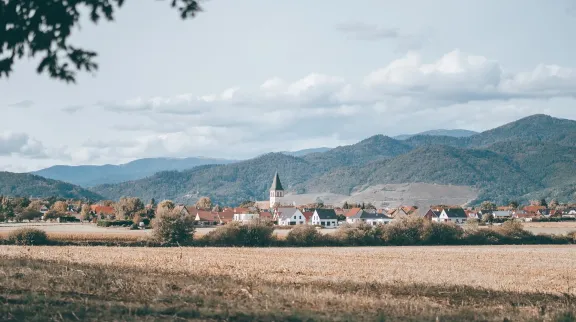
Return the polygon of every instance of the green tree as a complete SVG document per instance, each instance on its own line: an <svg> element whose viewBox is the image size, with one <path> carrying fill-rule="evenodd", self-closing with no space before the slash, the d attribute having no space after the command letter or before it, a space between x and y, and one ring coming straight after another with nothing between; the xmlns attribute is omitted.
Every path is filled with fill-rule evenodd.
<svg viewBox="0 0 576 322"><path fill-rule="evenodd" d="M549 207L548 206L547 202L545 198L542 198L540 201L540 205L545 207Z"/></svg>
<svg viewBox="0 0 576 322"><path fill-rule="evenodd" d="M42 73L47 72L50 77L67 82L75 82L77 71L83 71L91 72L97 70L98 66L94 60L97 55L94 51L84 49L70 43L69 39L74 29L78 26L83 14L88 13L91 21L96 24L103 18L108 21L114 20L116 11L124 4L125 0L69 0L65 1L43 0L10 0L0 2L0 78L10 76L16 61L28 57L41 57L37 72ZM182 19L194 17L197 12L201 10L197 0L170 0L170 5L178 10Z"/></svg>
<svg viewBox="0 0 576 322"><path fill-rule="evenodd" d="M36 220L42 217L43 215L41 212L29 209L19 214L18 216L20 220L30 220L28 221Z"/></svg>
<svg viewBox="0 0 576 322"><path fill-rule="evenodd" d="M512 201L509 203L509 207L512 207L514 209L518 209L519 205L519 202L517 201Z"/></svg>
<svg viewBox="0 0 576 322"><path fill-rule="evenodd" d="M153 234L154 239L162 243L172 244L177 243L183 244L192 240L195 231L194 222L194 217L190 215L183 216L178 212L173 209L165 208L159 208L155 219L153 220L152 225L154 229Z"/></svg>
<svg viewBox="0 0 576 322"><path fill-rule="evenodd" d="M345 201L342 208L345 209L350 209L350 207L347 201Z"/></svg>
<svg viewBox="0 0 576 322"><path fill-rule="evenodd" d="M496 204L490 201L485 201L481 203L481 208L482 210L486 210L490 211L492 210L496 210L497 208Z"/></svg>

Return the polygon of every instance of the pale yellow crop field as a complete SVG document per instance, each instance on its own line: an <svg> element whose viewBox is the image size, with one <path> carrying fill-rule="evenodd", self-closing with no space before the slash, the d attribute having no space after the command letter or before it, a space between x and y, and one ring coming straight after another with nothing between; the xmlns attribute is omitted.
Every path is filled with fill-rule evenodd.
<svg viewBox="0 0 576 322"><path fill-rule="evenodd" d="M34 247L0 246L0 255L4 258L16 258L23 257L31 259L54 260L64 263L74 263L142 270L155 273L198 274L203 276L224 275L243 280L255 279L281 283L340 282L419 283L437 285L464 285L504 291L519 291L572 294L576 295L576 246L473 246L427 247L368 247L342 248L166 248L104 247Z"/></svg>

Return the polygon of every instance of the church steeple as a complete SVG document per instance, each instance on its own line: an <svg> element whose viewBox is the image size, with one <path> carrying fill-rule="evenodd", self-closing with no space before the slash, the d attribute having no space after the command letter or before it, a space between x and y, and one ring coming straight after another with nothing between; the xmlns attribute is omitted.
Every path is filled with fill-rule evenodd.
<svg viewBox="0 0 576 322"><path fill-rule="evenodd" d="M281 183L278 173L279 172L276 172L270 189L270 208L272 208L276 206L276 205L280 205L283 197L284 197L284 190Z"/></svg>
<svg viewBox="0 0 576 322"><path fill-rule="evenodd" d="M270 191L282 191L284 190L281 184L280 179L278 173L279 172L276 172L271 186Z"/></svg>

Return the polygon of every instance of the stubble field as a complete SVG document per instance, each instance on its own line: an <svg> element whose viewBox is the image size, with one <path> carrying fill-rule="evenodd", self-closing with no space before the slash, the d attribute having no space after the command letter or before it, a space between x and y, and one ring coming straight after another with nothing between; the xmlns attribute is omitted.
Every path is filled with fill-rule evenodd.
<svg viewBox="0 0 576 322"><path fill-rule="evenodd" d="M188 319L249 321L256 320L349 320L441 320L516 320L571 321L576 317L576 246L398 247L318 248L179 248L39 247L0 246L0 302L0 320L160 320Z"/></svg>

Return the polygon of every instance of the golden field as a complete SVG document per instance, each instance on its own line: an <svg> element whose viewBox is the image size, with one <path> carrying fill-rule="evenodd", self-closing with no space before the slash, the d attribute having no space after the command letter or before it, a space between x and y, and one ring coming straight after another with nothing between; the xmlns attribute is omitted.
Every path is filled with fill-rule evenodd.
<svg viewBox="0 0 576 322"><path fill-rule="evenodd" d="M99 320L185 319L218 320L418 320L522 320L569 321L576 316L576 246L391 247L325 248L166 248L106 247L44 247L0 246L0 259L2 263L0 297L18 304L0 308L0 320L13 319L41 320L41 312L63 319Z"/></svg>

